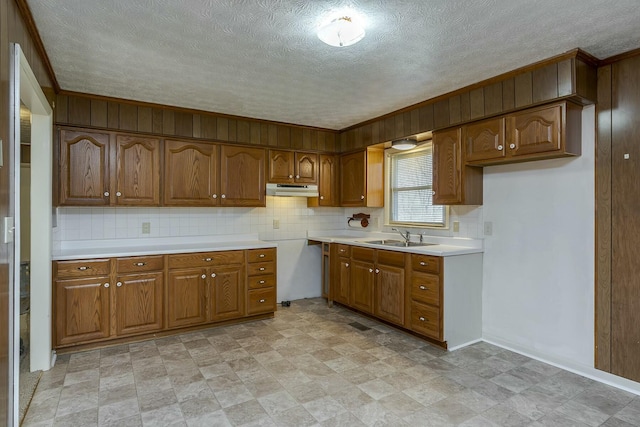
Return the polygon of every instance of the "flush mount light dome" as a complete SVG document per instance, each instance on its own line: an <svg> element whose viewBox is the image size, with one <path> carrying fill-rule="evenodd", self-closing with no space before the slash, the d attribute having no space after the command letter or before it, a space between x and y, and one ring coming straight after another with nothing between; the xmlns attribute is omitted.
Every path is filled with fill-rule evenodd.
<svg viewBox="0 0 640 427"><path fill-rule="evenodd" d="M411 138L405 138L392 141L392 148L400 150L408 150L416 147L417 143L417 139L413 137Z"/></svg>
<svg viewBox="0 0 640 427"><path fill-rule="evenodd" d="M365 35L365 31L360 25L353 21L348 15L334 19L319 29L317 34L320 40L329 45L336 47L344 47L352 45L363 39Z"/></svg>

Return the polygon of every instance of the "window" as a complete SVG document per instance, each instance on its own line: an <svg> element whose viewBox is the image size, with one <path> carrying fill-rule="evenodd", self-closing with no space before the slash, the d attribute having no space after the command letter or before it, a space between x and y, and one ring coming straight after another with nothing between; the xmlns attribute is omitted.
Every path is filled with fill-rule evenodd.
<svg viewBox="0 0 640 427"><path fill-rule="evenodd" d="M430 143L412 150L400 152L393 150L388 150L387 154L388 164L388 192L387 214L389 224L398 224L437 227L445 227L447 215L445 206L432 205L432 147Z"/></svg>

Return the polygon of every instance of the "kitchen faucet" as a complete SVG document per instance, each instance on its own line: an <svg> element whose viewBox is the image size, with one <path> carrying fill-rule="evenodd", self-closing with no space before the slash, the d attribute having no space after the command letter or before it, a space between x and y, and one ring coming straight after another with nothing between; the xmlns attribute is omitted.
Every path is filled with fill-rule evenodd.
<svg viewBox="0 0 640 427"><path fill-rule="evenodd" d="M410 241L410 233L407 229L406 234L396 228L392 228L392 231L395 231L399 233L404 239L406 244L408 245Z"/></svg>

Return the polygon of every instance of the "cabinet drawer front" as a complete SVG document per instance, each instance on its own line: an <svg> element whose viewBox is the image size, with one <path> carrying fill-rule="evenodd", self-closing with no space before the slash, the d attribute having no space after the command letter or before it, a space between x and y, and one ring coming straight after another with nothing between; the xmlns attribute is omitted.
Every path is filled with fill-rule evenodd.
<svg viewBox="0 0 640 427"><path fill-rule="evenodd" d="M219 252L211 252L169 255L169 269L179 268L200 267L205 267L217 265L239 264L244 263L244 251L223 251Z"/></svg>
<svg viewBox="0 0 640 427"><path fill-rule="evenodd" d="M438 308L415 302L412 302L411 309L411 326L413 331L430 337L435 339L442 340L441 331L440 311Z"/></svg>
<svg viewBox="0 0 640 427"><path fill-rule="evenodd" d="M276 293L275 288L266 288L264 289L250 290L248 293L248 315L272 312L276 310Z"/></svg>
<svg viewBox="0 0 640 427"><path fill-rule="evenodd" d="M436 273L440 273L440 258L435 256L412 254L412 268L415 270Z"/></svg>
<svg viewBox="0 0 640 427"><path fill-rule="evenodd" d="M55 262L56 268L56 277L61 278L86 277L108 275L110 274L110 263L109 259L95 259L89 260L59 261Z"/></svg>
<svg viewBox="0 0 640 427"><path fill-rule="evenodd" d="M352 259L354 259L373 262L374 260L375 251L374 249L358 247L355 246L351 248Z"/></svg>
<svg viewBox="0 0 640 427"><path fill-rule="evenodd" d="M271 261L275 260L276 256L276 248L267 248L265 249L255 249L247 251L247 262L251 263L258 262Z"/></svg>
<svg viewBox="0 0 640 427"><path fill-rule="evenodd" d="M350 257L351 249L352 248L348 245L338 244L336 246L336 253L340 256L346 257Z"/></svg>
<svg viewBox="0 0 640 427"><path fill-rule="evenodd" d="M405 263L405 252L390 251L382 250L378 250L377 256L378 256L377 260L378 264L382 264L391 266L404 267Z"/></svg>
<svg viewBox="0 0 640 427"><path fill-rule="evenodd" d="M249 289L257 289L271 287L275 287L276 283L276 278L274 274L270 274L268 275L264 275L252 276L248 278Z"/></svg>
<svg viewBox="0 0 640 427"><path fill-rule="evenodd" d="M274 262L264 262L262 263L256 263L248 264L247 269L249 277L250 276L258 275L275 274L275 270L276 270Z"/></svg>
<svg viewBox="0 0 640 427"><path fill-rule="evenodd" d="M129 257L116 259L116 269L118 273L130 273L146 271L153 271L162 270L164 267L164 258L161 254L157 256Z"/></svg>
<svg viewBox="0 0 640 427"><path fill-rule="evenodd" d="M412 280L411 296L414 300L418 300L425 303L437 306L440 306L440 280L439 276L435 275L415 272L413 275Z"/></svg>

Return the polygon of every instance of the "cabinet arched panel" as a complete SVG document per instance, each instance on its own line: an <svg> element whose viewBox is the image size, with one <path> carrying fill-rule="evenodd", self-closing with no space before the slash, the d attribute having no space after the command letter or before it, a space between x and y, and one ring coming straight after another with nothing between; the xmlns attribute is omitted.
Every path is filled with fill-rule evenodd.
<svg viewBox="0 0 640 427"><path fill-rule="evenodd" d="M212 144L194 143L179 141L165 141L165 172L164 205L201 206L211 206L216 205L219 198L216 192L217 184L217 153L218 147Z"/></svg>
<svg viewBox="0 0 640 427"><path fill-rule="evenodd" d="M220 193L225 196L220 199L221 206L266 206L266 198L265 167L266 162L264 149L228 146L230 145L222 145L220 155Z"/></svg>
<svg viewBox="0 0 640 427"><path fill-rule="evenodd" d="M505 156L505 122L504 118L499 118L471 124L463 127L463 142L465 146L462 148L466 150L466 161L472 161L488 159L500 158Z"/></svg>
<svg viewBox="0 0 640 427"><path fill-rule="evenodd" d="M508 117L508 128L510 132L507 143L512 155L523 155L561 150L561 130L562 126L561 107L556 105L551 107L516 113ZM511 148L513 143L515 148Z"/></svg>
<svg viewBox="0 0 640 427"><path fill-rule="evenodd" d="M156 139L117 135L117 150L116 160L117 168L117 176L115 202L119 205L134 205L159 206L160 202L160 141Z"/></svg>
<svg viewBox="0 0 640 427"><path fill-rule="evenodd" d="M295 153L296 161L296 168L295 182L305 184L313 184L317 183L317 179L318 173L317 169L318 165L318 155L314 153Z"/></svg>

